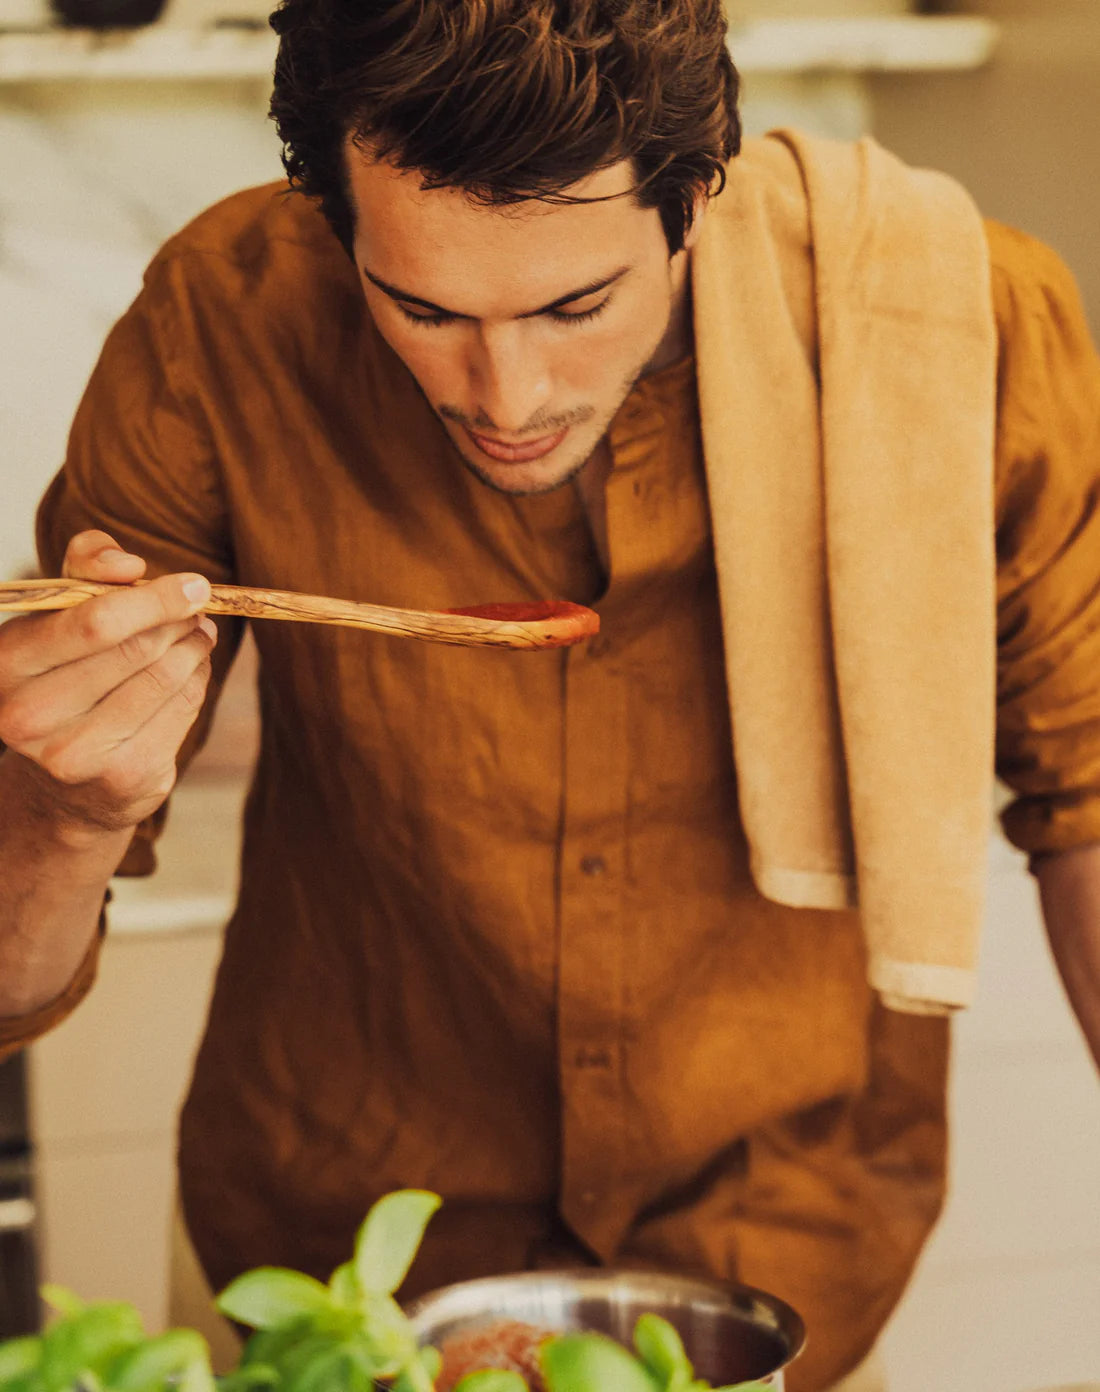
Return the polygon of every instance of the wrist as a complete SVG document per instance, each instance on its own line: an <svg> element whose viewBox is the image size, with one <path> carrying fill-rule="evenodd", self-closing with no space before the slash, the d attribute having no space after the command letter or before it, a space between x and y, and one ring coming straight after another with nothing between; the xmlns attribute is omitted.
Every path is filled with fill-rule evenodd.
<svg viewBox="0 0 1100 1392"><path fill-rule="evenodd" d="M104 855L117 850L120 857L133 834L133 825L111 826L95 820L67 802L54 782L31 761L9 750L0 753L0 823L8 819L4 814L12 815L27 841L42 849L52 848L79 858L85 856L98 865Z"/></svg>

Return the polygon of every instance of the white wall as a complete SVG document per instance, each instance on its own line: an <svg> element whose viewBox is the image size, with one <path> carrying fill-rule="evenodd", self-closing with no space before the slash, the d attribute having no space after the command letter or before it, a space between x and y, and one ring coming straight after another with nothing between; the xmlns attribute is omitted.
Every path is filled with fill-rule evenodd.
<svg viewBox="0 0 1100 1392"><path fill-rule="evenodd" d="M1066 260L1078 278L1095 333L1100 333L1100 256L1096 255L1100 215L1100 6L1095 0L950 0L933 8L982 14L1001 25L1001 39L994 62L985 69L971 74L881 77L870 84L873 125L878 137L905 158L951 172L970 189L987 215L1020 226L1051 244Z"/></svg>
<svg viewBox="0 0 1100 1392"><path fill-rule="evenodd" d="M265 118L265 93L258 84L182 83L68 83L0 87L0 575L10 576L33 562L32 518L36 500L61 461L72 414L108 328L136 294L145 265L165 238L205 206L238 188L280 176L276 133Z"/></svg>

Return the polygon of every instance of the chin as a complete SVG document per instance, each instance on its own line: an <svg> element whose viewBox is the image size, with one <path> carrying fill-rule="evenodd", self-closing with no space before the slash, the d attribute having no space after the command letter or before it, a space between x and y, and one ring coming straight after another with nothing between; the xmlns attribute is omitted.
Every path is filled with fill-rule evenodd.
<svg viewBox="0 0 1100 1392"><path fill-rule="evenodd" d="M567 454L564 448L560 448L544 458L520 463L502 463L463 447L454 442L464 464L482 483L498 492L514 496L532 496L551 492L571 482L582 470L595 446L594 442L579 454L575 448Z"/></svg>

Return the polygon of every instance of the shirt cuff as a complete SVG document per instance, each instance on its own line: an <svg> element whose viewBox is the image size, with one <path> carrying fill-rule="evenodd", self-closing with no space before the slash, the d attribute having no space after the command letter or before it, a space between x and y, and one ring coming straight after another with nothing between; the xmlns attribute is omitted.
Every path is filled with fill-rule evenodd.
<svg viewBox="0 0 1100 1392"><path fill-rule="evenodd" d="M1001 815L1001 822L1007 839L1034 861L1045 856L1071 850L1100 841L1100 788L1045 796L1023 797L1010 804Z"/></svg>
<svg viewBox="0 0 1100 1392"><path fill-rule="evenodd" d="M96 932L76 972L64 990L51 1001L31 1013L15 1017L0 1018L0 1060L18 1052L62 1022L80 1003L91 988L96 978L99 956L106 928L106 910L101 911Z"/></svg>

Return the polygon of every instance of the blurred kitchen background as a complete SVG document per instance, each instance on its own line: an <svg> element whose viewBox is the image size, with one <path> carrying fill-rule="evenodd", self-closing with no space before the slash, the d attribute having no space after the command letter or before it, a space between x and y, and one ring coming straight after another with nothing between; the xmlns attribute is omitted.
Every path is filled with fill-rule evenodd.
<svg viewBox="0 0 1100 1392"><path fill-rule="evenodd" d="M277 141L265 114L273 42L264 22L268 0L169 0L155 23L125 32L60 26L48 0L0 0L0 577L31 571L33 507L62 456L69 421L107 329L137 291L143 267L163 240L203 207L238 188L280 176ZM154 1329L163 1323L175 1112L186 1080L235 883L238 815L255 746L254 664L247 651L230 683L209 748L177 792L156 878L119 884L99 987L75 1017L0 1076L0 1320L19 1321L21 1295L36 1277L68 1284L86 1297L133 1300ZM892 1392L1017 1392L1100 1379L1100 1087L1049 960L1032 885L1016 853L995 836L990 857L990 903L979 1004L957 1024L952 1191L948 1211L885 1342ZM974 0L920 12L899 0L731 0L731 48L744 73L748 129L795 123L844 137L868 130L909 161L945 169L966 182L985 212L1048 240L1076 271L1095 332L1100 332L1100 11L1098 0ZM157 10L157 0L58 0L72 18L140 18Z"/></svg>

